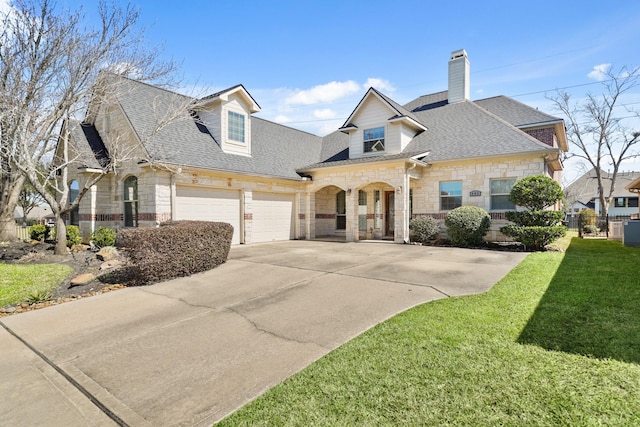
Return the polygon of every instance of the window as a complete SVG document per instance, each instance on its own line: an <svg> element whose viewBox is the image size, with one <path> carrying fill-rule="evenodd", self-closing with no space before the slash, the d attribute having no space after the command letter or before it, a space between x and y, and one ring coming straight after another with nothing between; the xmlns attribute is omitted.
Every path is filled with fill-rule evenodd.
<svg viewBox="0 0 640 427"><path fill-rule="evenodd" d="M638 207L638 197L629 197L628 200L628 207Z"/></svg>
<svg viewBox="0 0 640 427"><path fill-rule="evenodd" d="M69 203L73 203L77 197L79 193L79 182L76 180L72 180L69 186ZM79 205L70 212L69 220L69 224L79 226Z"/></svg>
<svg viewBox="0 0 640 427"><path fill-rule="evenodd" d="M492 179L490 182L491 210L515 210L515 204L509 200L510 191L516 180L515 178L508 178L506 179Z"/></svg>
<svg viewBox="0 0 640 427"><path fill-rule="evenodd" d="M448 182L440 182L440 198L441 210L451 210L456 208L462 206L462 181L452 181Z"/></svg>
<svg viewBox="0 0 640 427"><path fill-rule="evenodd" d="M138 197L137 178L134 176L129 176L124 182L124 227L138 227Z"/></svg>
<svg viewBox="0 0 640 427"><path fill-rule="evenodd" d="M384 141L385 136L384 127L377 127L379 128L366 129L363 131L364 151L366 153L383 151L385 150Z"/></svg>
<svg viewBox="0 0 640 427"><path fill-rule="evenodd" d="M346 203L345 192L346 191L342 190L337 193L336 198L336 230L346 230Z"/></svg>
<svg viewBox="0 0 640 427"><path fill-rule="evenodd" d="M228 139L234 141L245 143L245 115L241 114L232 111L228 111Z"/></svg>
<svg viewBox="0 0 640 427"><path fill-rule="evenodd" d="M367 195L365 191L359 190L358 198L359 198L358 216L359 226L359 231L367 231Z"/></svg>
<svg viewBox="0 0 640 427"><path fill-rule="evenodd" d="M623 197L617 197L614 199L614 203L615 207L625 207L625 198Z"/></svg>

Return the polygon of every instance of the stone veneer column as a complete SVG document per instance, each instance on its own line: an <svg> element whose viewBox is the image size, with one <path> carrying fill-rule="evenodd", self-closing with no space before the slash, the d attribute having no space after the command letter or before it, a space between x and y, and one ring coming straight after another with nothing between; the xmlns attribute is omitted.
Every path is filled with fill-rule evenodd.
<svg viewBox="0 0 640 427"><path fill-rule="evenodd" d="M351 242L359 240L358 213L358 191L354 189L348 189L346 196L346 241Z"/></svg>
<svg viewBox="0 0 640 427"><path fill-rule="evenodd" d="M252 190L243 190L241 194L242 198L241 214L240 229L240 243L250 243L252 240L252 235L253 205L252 207L253 194Z"/></svg>
<svg viewBox="0 0 640 427"><path fill-rule="evenodd" d="M306 192L305 195L306 204L305 209L305 239L310 240L315 239L316 235L315 218L316 209L315 208L316 201L315 200L315 192Z"/></svg>

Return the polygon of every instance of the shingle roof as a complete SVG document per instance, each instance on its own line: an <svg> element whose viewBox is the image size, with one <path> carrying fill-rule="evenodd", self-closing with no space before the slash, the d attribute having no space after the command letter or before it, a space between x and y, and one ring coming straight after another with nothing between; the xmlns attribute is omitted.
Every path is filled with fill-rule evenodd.
<svg viewBox="0 0 640 427"><path fill-rule="evenodd" d="M74 145L73 149L76 150L79 157L77 163L84 167L99 169L106 167L109 163L109 155L104 143L97 130L92 124L84 123L73 121L69 121L66 125L70 127L71 139Z"/></svg>
<svg viewBox="0 0 640 427"><path fill-rule="evenodd" d="M338 130L323 138L262 119L251 116L252 156L226 154L191 109L198 100L153 86L123 78L122 84L118 86L120 103L125 114L152 159L178 165L292 179L301 179L297 172L319 167L343 164L377 162L384 160L407 159L417 154L429 152L429 162L532 153L541 153L558 151L519 130L516 126L560 120L506 97L501 96L473 102L468 101L448 105L446 91L422 96L402 106L376 90L372 89L401 116L410 118L428 128L410 142L402 153L361 159L348 159L349 137ZM158 133L153 130L152 123L170 118ZM169 112L179 112L173 117L167 117ZM238 85L226 90L234 90Z"/></svg>
<svg viewBox="0 0 640 427"><path fill-rule="evenodd" d="M466 101L452 104L448 104L433 108L428 108L431 104L415 107L413 111L423 124L429 129L415 137L404 150L408 152L430 151L429 162L529 153L557 151L514 127L499 117L478 106L474 102Z"/></svg>
<svg viewBox="0 0 640 427"><path fill-rule="evenodd" d="M293 179L301 179L295 171L298 166L318 162L323 139L311 134L251 116L251 141L252 157L225 153L211 135L186 108L195 100L188 97L148 85L128 80L120 89L119 102L137 134L143 142L150 157L156 161L201 168ZM167 112L178 112L159 132L154 133L150 123L167 118Z"/></svg>
<svg viewBox="0 0 640 427"><path fill-rule="evenodd" d="M565 192L567 200L570 204L576 201L579 201L585 204L591 200L598 197L599 195L595 169L591 169L566 187ZM621 172L617 174L615 190L613 195L621 197L626 196L636 196L624 188L635 180L640 177L640 172ZM611 173L605 171L601 171L601 175L603 179L605 190L608 193L612 177Z"/></svg>
<svg viewBox="0 0 640 427"><path fill-rule="evenodd" d="M483 108L500 117L509 123L517 127L531 125L541 123L559 121L561 119L540 111L520 102L506 96L498 96L474 101L475 104Z"/></svg>

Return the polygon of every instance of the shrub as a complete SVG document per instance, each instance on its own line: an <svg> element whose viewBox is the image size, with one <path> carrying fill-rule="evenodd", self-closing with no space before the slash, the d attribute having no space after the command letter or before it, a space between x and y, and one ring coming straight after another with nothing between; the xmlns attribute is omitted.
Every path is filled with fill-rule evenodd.
<svg viewBox="0 0 640 427"><path fill-rule="evenodd" d="M501 228L501 232L506 235L513 236L526 247L530 249L540 250L557 239L566 235L567 229L565 226L530 226L508 225Z"/></svg>
<svg viewBox="0 0 640 427"><path fill-rule="evenodd" d="M66 225L66 243L67 247L71 248L72 246L77 245L82 243L82 237L79 230L78 226L72 225Z"/></svg>
<svg viewBox="0 0 640 427"><path fill-rule="evenodd" d="M596 224L598 217L597 213L591 209L584 209L579 214L579 223L584 231L586 226L596 226Z"/></svg>
<svg viewBox="0 0 640 427"><path fill-rule="evenodd" d="M548 210L534 211L529 210L527 211L510 211L506 212L506 219L518 225L527 226L554 226L559 224L562 220L564 213L561 211L552 211Z"/></svg>
<svg viewBox="0 0 640 427"><path fill-rule="evenodd" d="M583 232L586 233L590 234L597 233L599 228L594 225L592 225L588 224L583 226Z"/></svg>
<svg viewBox="0 0 640 427"><path fill-rule="evenodd" d="M123 229L118 232L115 245L125 251L132 264L130 272L136 284L145 284L189 275L211 269L225 262L229 252L234 228L229 224L225 223L201 221L172 221L163 224L158 228L141 228Z"/></svg>
<svg viewBox="0 0 640 427"><path fill-rule="evenodd" d="M440 227L439 222L435 219L431 217L427 216L424 216L413 219L410 223L409 229L413 232L413 240L422 243L426 243L435 238L440 232Z"/></svg>
<svg viewBox="0 0 640 427"><path fill-rule="evenodd" d="M30 239L39 241L46 240L49 238L50 228L44 224L36 224L30 227Z"/></svg>
<svg viewBox="0 0 640 427"><path fill-rule="evenodd" d="M110 228L106 227L99 227L91 234L91 240L95 246L99 249L105 247L114 245L116 240L116 231Z"/></svg>
<svg viewBox="0 0 640 427"><path fill-rule="evenodd" d="M461 206L449 212L445 218L445 224L447 228L447 233L453 244L462 247L475 246L479 245L483 242L483 238L489 230L491 222L489 214L484 209L473 206Z"/></svg>
<svg viewBox="0 0 640 427"><path fill-rule="evenodd" d="M509 199L518 206L521 206L533 211L540 211L547 207L552 205L563 198L562 188L558 182L544 175L536 175L523 178L517 181L511 189Z"/></svg>

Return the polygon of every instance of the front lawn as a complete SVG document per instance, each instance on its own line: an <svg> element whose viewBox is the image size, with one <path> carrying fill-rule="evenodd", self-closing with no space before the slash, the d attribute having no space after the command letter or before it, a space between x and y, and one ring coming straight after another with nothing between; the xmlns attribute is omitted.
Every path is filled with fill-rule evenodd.
<svg viewBox="0 0 640 427"><path fill-rule="evenodd" d="M222 421L220 425L579 425L640 425L640 249L623 247L619 242L573 238L567 252L532 253L489 292L481 295L434 301L407 311L381 324L326 356Z"/></svg>
<svg viewBox="0 0 640 427"><path fill-rule="evenodd" d="M72 268L66 265L50 264L8 264L0 263L0 307L12 304L23 302L33 293L48 291L53 289L72 272Z"/></svg>

